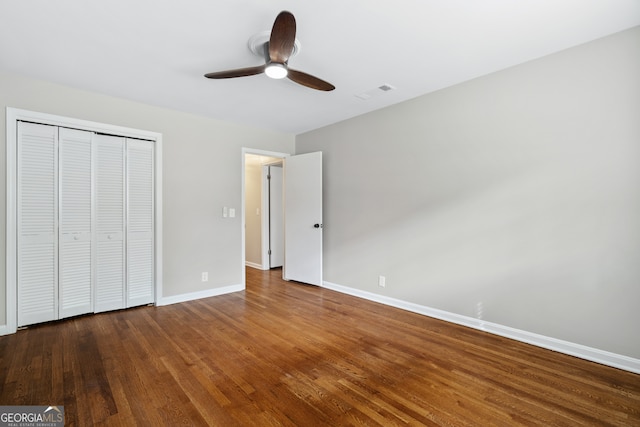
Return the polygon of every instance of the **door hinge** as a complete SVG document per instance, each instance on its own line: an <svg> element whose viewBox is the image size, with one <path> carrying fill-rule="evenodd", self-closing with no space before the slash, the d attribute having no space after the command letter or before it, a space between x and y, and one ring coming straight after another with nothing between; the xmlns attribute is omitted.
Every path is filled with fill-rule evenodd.
<svg viewBox="0 0 640 427"><path fill-rule="evenodd" d="M271 179L271 175L269 173L267 176L268 181L269 180Z"/></svg>
<svg viewBox="0 0 640 427"><path fill-rule="evenodd" d="M269 248L268 253L269 256L270 254L271 256L272 252Z"/></svg>

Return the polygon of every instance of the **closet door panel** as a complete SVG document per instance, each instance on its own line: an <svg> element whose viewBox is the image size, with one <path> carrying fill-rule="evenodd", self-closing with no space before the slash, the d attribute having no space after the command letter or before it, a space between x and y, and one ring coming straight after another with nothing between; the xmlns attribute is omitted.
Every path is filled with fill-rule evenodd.
<svg viewBox="0 0 640 427"><path fill-rule="evenodd" d="M92 312L91 253L91 241L62 240L60 244L60 263L59 267L60 271L59 284L59 319Z"/></svg>
<svg viewBox="0 0 640 427"><path fill-rule="evenodd" d="M93 312L92 277L92 156L92 132L60 128L59 133L59 245L59 318L63 318Z"/></svg>
<svg viewBox="0 0 640 427"><path fill-rule="evenodd" d="M146 304L154 302L154 240L154 190L153 174L154 170L153 159L153 142L127 139L127 199L128 203L127 232L127 307Z"/></svg>
<svg viewBox="0 0 640 427"><path fill-rule="evenodd" d="M150 238L148 239L141 238L137 235L138 239L129 240L128 245L129 272L128 283L128 307L152 303L154 300L153 277L153 244Z"/></svg>
<svg viewBox="0 0 640 427"><path fill-rule="evenodd" d="M96 256L96 285L95 312L100 312L125 308L125 242L124 238L125 216L125 139L121 137L96 135L94 148L95 158L95 217L96 223L95 232L97 245Z"/></svg>
<svg viewBox="0 0 640 427"><path fill-rule="evenodd" d="M57 127L20 122L18 126L17 181L17 245L18 263L17 267L18 285L17 289L18 313L17 325L21 326L58 319L58 270L57 247L57 155L58 131Z"/></svg>

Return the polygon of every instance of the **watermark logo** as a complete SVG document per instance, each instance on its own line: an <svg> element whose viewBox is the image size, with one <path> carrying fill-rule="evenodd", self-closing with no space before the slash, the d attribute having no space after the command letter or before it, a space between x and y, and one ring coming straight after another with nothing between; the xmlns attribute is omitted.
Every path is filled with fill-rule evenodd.
<svg viewBox="0 0 640 427"><path fill-rule="evenodd" d="M64 406L0 406L0 427L64 427Z"/></svg>

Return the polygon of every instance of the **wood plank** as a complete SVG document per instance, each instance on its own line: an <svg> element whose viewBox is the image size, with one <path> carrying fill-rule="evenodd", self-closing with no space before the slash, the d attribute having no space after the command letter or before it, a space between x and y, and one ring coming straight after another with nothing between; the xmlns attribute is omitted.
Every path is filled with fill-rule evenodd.
<svg viewBox="0 0 640 427"><path fill-rule="evenodd" d="M640 426L640 376L515 341L320 288L282 281L280 270L262 271L248 268L246 291L163 307L146 307L74 318L38 325L0 339L0 405L64 405L67 425L78 426L180 425L253 426L427 425L432 426L489 425L585 425Z"/></svg>

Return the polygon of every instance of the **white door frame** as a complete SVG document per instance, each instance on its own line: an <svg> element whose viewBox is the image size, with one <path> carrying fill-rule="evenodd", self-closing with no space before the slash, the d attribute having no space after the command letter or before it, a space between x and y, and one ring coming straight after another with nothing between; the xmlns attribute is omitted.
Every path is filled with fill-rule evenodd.
<svg viewBox="0 0 640 427"><path fill-rule="evenodd" d="M15 333L17 329L17 271L16 267L17 259L16 249L17 237L16 229L17 221L17 125L18 121L26 121L44 124L110 134L134 138L152 140L155 144L155 156L154 160L155 176L155 188L154 192L155 208L155 269L154 273L155 285L155 304L162 299L162 155L162 134L154 132L60 116L7 107L6 112L6 246L6 325L0 325L0 335Z"/></svg>
<svg viewBox="0 0 640 427"><path fill-rule="evenodd" d="M246 221L245 206L245 172L245 158L247 154L251 154L283 159L284 159L292 155L288 153L276 152L243 147L241 151L241 160L242 164L241 171L241 212L240 217L242 218L241 225L241 283L244 290L246 287L246 273L245 269L246 265L246 229L245 225ZM264 218L264 206L261 206L262 215ZM264 267L264 257L262 260L262 264ZM264 197L262 199L264 202Z"/></svg>

